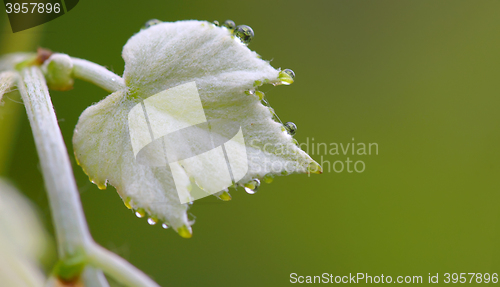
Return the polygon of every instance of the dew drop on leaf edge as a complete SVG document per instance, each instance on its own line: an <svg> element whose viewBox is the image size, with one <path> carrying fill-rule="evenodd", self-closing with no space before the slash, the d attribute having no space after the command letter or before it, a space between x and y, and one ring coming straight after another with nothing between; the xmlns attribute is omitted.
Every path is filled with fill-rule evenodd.
<svg viewBox="0 0 500 287"><path fill-rule="evenodd" d="M286 122L284 125L284 126L286 130L289 135L293 136L295 135L297 130L297 126L292 122Z"/></svg>
<svg viewBox="0 0 500 287"><path fill-rule="evenodd" d="M238 38L239 38L241 42L245 44L249 44L252 39L253 39L254 35L252 28L246 25L238 25L234 31L234 35Z"/></svg>
<svg viewBox="0 0 500 287"><path fill-rule="evenodd" d="M260 180L258 179L254 179L249 182L245 184L244 183L244 188L247 193L250 194L255 194L258 190L260 186Z"/></svg>
<svg viewBox="0 0 500 287"><path fill-rule="evenodd" d="M294 74L293 70L289 69L285 69L282 71L288 75L293 79L295 78L295 72Z"/></svg>
<svg viewBox="0 0 500 287"><path fill-rule="evenodd" d="M155 225L157 222L157 220L153 218L148 218L147 222L148 222L149 225Z"/></svg>
<svg viewBox="0 0 500 287"><path fill-rule="evenodd" d="M236 26L234 21L230 20L226 20L222 26L227 28L228 29L234 30Z"/></svg>
<svg viewBox="0 0 500 287"><path fill-rule="evenodd" d="M135 215L139 218L143 218L145 215L145 211L141 208L140 208L135 211Z"/></svg>
<svg viewBox="0 0 500 287"><path fill-rule="evenodd" d="M148 21L147 21L144 26L143 28L146 29L152 26L162 23L163 22L157 19L152 19Z"/></svg>

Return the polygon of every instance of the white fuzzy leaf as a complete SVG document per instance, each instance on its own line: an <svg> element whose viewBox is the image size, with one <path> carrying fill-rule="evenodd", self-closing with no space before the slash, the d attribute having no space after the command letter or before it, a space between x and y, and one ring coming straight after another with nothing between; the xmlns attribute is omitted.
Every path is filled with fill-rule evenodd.
<svg viewBox="0 0 500 287"><path fill-rule="evenodd" d="M127 88L114 93L86 110L81 116L74 135L74 149L79 163L92 180L101 188L105 188L107 182L116 187L118 192L129 208L142 209L155 219L169 223L183 236L190 236L190 223L186 217L187 204L180 204L176 188L190 190L190 179L199 183L209 185L213 183L207 170L200 169L200 162L195 160L183 160L170 168L179 172L180 180L174 183L169 169L137 164L129 134L128 113L144 100L168 89L195 82L206 118L210 120L237 123L243 132L245 145L240 141L233 141L227 149L245 151L233 153L232 163L248 161L248 170L237 182L242 185L254 178L261 178L268 174L279 175L287 168L289 173L305 173L312 167L320 166L295 145L291 136L284 132L281 124L274 121L270 109L262 104L256 95L248 95L245 91L257 89L263 83L278 84L282 83L280 71L275 69L240 42L228 30L204 21L182 21L155 25L136 34L125 45L122 55L125 61L124 78ZM179 123L180 116L175 116L176 109L189 112L180 99L164 103L165 107L158 107L156 114L170 121L161 121L163 127ZM224 138L227 131L222 123L217 135ZM173 146L182 146L183 142L173 140ZM192 135L197 136L195 128Z"/></svg>

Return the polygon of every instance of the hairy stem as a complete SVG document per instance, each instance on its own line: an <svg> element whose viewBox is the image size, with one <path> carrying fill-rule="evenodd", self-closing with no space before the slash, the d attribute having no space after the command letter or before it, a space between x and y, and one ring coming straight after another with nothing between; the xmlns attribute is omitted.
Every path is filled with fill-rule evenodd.
<svg viewBox="0 0 500 287"><path fill-rule="evenodd" d="M22 106L11 100L4 98L0 105L0 175L5 175L12 159L12 155L11 151L15 143L16 135L19 129L20 117L21 119ZM31 29L15 33L10 32L10 25L6 16L4 19L0 25L0 54L2 55L15 52L24 51L30 51L35 50L43 30L44 24ZM11 70L12 67L8 67L8 65L0 59L0 71Z"/></svg>
<svg viewBox="0 0 500 287"><path fill-rule="evenodd" d="M96 267L102 269L106 273L110 275L120 283L127 286L144 287L158 287L158 285L145 274L137 269L127 261L122 258L98 245L94 245L89 252L89 262Z"/></svg>
<svg viewBox="0 0 500 287"><path fill-rule="evenodd" d="M109 287L109 285L104 275L101 270L95 268L90 266L87 266L84 271L82 275L82 281L84 282L85 286L92 287L94 286L99 287Z"/></svg>
<svg viewBox="0 0 500 287"><path fill-rule="evenodd" d="M93 83L98 86L111 93L125 88L126 87L123 79L119 76L108 70L102 66L86 60L75 58L71 58L73 65L73 77L81 79Z"/></svg>
<svg viewBox="0 0 500 287"><path fill-rule="evenodd" d="M132 287L157 287L158 285L142 272L126 261L115 254L101 247L93 241L87 226L66 148L60 131L44 77L39 67L33 66L23 69L18 85L28 115L40 160L45 184L47 190L57 237L60 259L67 259L66 264L79 257L84 256L84 260L75 263L77 267L80 262L87 261L93 266L103 270L119 282ZM88 286L107 287L108 285L101 271L88 266L83 273L83 279ZM63 265L62 270L72 270L73 265Z"/></svg>
<svg viewBox="0 0 500 287"><path fill-rule="evenodd" d="M18 85L29 119L42 168L42 172L53 216L60 258L70 258L80 253L93 242L84 216L66 147L60 131L44 77L40 69L34 66L24 69L21 73L21 79Z"/></svg>

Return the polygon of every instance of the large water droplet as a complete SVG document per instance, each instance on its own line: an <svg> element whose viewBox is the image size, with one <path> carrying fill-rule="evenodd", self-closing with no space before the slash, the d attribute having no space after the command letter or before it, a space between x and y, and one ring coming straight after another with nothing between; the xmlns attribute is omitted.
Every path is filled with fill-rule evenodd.
<svg viewBox="0 0 500 287"><path fill-rule="evenodd" d="M162 23L163 22L157 19L152 19L148 21L147 21L144 26L143 29L145 29L158 24Z"/></svg>
<svg viewBox="0 0 500 287"><path fill-rule="evenodd" d="M279 83L274 83L274 85L281 84L285 85L289 85L293 83L294 81L295 73L290 69L285 69L281 71L280 70L278 77L281 82Z"/></svg>
<svg viewBox="0 0 500 287"><path fill-rule="evenodd" d="M293 80L295 76L295 73L292 71L294 70L288 69L284 69L283 72L290 76Z"/></svg>
<svg viewBox="0 0 500 287"><path fill-rule="evenodd" d="M292 122L286 122L284 125L285 128L288 134L291 134L289 135L294 136L296 134L297 126Z"/></svg>
<svg viewBox="0 0 500 287"><path fill-rule="evenodd" d="M154 225L159 221L157 219L150 217L152 218L148 218L147 222L149 223L147 224Z"/></svg>
<svg viewBox="0 0 500 287"><path fill-rule="evenodd" d="M167 229L170 227L165 223L163 223L162 226L162 228Z"/></svg>
<svg viewBox="0 0 500 287"><path fill-rule="evenodd" d="M145 215L146 214L144 209L140 208L135 211L135 215L139 218L143 218Z"/></svg>
<svg viewBox="0 0 500 287"><path fill-rule="evenodd" d="M232 30L234 30L236 26L234 21L230 20L226 20L222 26Z"/></svg>
<svg viewBox="0 0 500 287"><path fill-rule="evenodd" d="M241 42L245 44L249 44L252 39L253 39L254 35L252 28L246 25L238 25L234 31L234 35L239 38Z"/></svg>
<svg viewBox="0 0 500 287"><path fill-rule="evenodd" d="M250 194L255 194L258 190L260 186L260 180L258 179L254 179L249 182L245 184L244 183L244 188L247 193Z"/></svg>

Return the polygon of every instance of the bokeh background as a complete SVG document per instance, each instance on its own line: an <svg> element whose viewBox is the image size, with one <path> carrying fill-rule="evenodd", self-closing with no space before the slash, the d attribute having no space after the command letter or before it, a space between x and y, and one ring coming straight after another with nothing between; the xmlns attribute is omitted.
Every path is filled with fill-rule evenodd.
<svg viewBox="0 0 500 287"><path fill-rule="evenodd" d="M294 175L276 178L272 184L263 184L256 195L248 195L242 189L232 192L233 200L225 203L213 197L197 200L189 211L196 217L193 239L183 239L173 231L150 225L127 210L112 186L103 192L90 182L71 156L75 175L89 226L96 241L124 257L163 286L286 286L292 271L301 275L320 275L325 272L341 275L360 272L372 275L423 275L426 281L427 273L462 272L500 273L499 193L500 147L500 2L491 0L472 1L468 0L286 1L82 1L69 13L36 29L21 32L0 45L3 51L15 51L23 38L38 38L40 46L99 63L121 75L125 66L120 54L123 45L149 18L171 21L186 19L217 20L233 19L237 24L251 25L256 36L249 46L275 67L290 68L297 74L294 85L262 88L282 121L293 121L298 125L297 140L330 143L378 143L379 155L349 156L350 160L363 160L367 167L363 173L326 172L321 175ZM31 131L23 108L14 91L1 109L4 141L12 143L3 159L1 175L8 177L37 205L47 228L52 232L50 213ZM86 107L105 97L108 93L88 83L77 80L73 91L51 93L64 138L72 156L72 132L79 116ZM346 161L345 155L314 154L315 160ZM11 34L6 13L0 12L2 36Z"/></svg>

